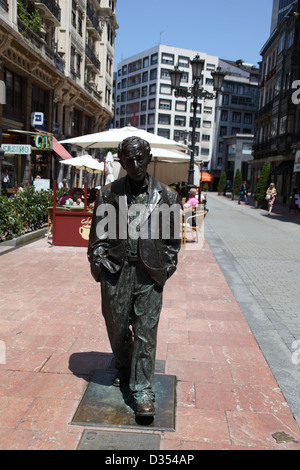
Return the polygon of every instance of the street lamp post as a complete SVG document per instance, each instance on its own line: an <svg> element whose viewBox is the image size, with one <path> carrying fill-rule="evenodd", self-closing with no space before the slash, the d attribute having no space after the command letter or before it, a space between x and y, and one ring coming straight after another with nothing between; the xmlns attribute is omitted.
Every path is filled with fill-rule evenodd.
<svg viewBox="0 0 300 470"><path fill-rule="evenodd" d="M192 72L193 86L188 89L180 87L180 84L183 72L179 70L178 66L175 66L174 70L170 71L171 83L172 88L176 97L183 97L187 99L192 98L193 100L192 106L193 106L192 136L192 140L190 162L188 176L188 184L191 188L194 184L194 169L195 151L196 129L196 118L198 103L198 99L216 99L221 90L224 78L226 74L222 72L219 66L216 71L211 73L213 80L214 93L211 93L204 89L200 84L205 61L197 54L195 58L190 61L192 68Z"/></svg>

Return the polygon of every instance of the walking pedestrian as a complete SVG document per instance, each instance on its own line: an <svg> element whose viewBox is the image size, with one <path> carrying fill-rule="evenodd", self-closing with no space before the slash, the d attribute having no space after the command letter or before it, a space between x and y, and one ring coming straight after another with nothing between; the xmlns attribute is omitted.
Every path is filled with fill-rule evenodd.
<svg viewBox="0 0 300 470"><path fill-rule="evenodd" d="M2 184L3 194L6 196L8 196L8 190L7 192L10 182L10 178L8 173L8 169L6 168L3 172L1 178L2 176Z"/></svg>
<svg viewBox="0 0 300 470"><path fill-rule="evenodd" d="M277 197L277 192L274 183L271 183L269 188L267 189L266 194L266 199L268 203L268 215L272 215L271 214L275 200L276 195Z"/></svg>
<svg viewBox="0 0 300 470"><path fill-rule="evenodd" d="M240 189L240 194L238 202L239 205L242 199L243 199L246 204L248 204L247 196L248 190L247 183L245 180L242 185L241 185L239 189Z"/></svg>

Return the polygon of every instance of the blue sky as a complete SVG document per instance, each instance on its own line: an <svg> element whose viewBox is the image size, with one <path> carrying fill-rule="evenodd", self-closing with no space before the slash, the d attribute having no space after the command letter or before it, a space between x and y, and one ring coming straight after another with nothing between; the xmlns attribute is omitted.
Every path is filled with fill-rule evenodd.
<svg viewBox="0 0 300 470"><path fill-rule="evenodd" d="M273 0L132 0L118 0L116 11L117 21L119 25L115 45L115 71L118 62L161 43L165 45L194 50L217 56L224 59L235 60L242 59L247 63L256 65L261 58L259 53L270 34L270 29Z"/></svg>

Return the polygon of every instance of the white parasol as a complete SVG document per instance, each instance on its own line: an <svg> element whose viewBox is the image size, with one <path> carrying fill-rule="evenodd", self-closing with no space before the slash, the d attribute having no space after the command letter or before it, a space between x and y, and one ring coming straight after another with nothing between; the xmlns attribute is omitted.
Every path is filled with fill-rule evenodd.
<svg viewBox="0 0 300 470"><path fill-rule="evenodd" d="M182 149L188 149L188 147L173 140L168 139L128 125L127 127L110 129L110 130L102 132L90 134L60 141L59 144L71 144L80 146L84 148L113 148L118 147L119 143L128 137L136 136L145 140L150 144L151 148L170 148L179 150Z"/></svg>
<svg viewBox="0 0 300 470"><path fill-rule="evenodd" d="M99 162L88 154L86 154L81 156L70 159L60 161L61 164L70 165L76 167L76 168L81 170L85 170L91 173L103 173L104 169L104 164L103 162Z"/></svg>

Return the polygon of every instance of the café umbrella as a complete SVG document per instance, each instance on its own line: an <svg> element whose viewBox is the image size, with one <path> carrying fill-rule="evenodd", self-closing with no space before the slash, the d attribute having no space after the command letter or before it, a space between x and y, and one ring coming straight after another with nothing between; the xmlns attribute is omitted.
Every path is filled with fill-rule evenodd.
<svg viewBox="0 0 300 470"><path fill-rule="evenodd" d="M60 161L61 164L73 166L77 168L77 169L84 170L90 173L103 173L104 169L104 163L100 162L89 155L87 154L84 155L69 159Z"/></svg>
<svg viewBox="0 0 300 470"><path fill-rule="evenodd" d="M114 148L118 147L119 143L128 137L136 136L145 140L150 144L151 148L157 148L176 149L178 150L183 149L185 150L189 148L185 145L170 139L165 138L148 132L142 129L139 129L132 126L127 126L122 128L115 128L105 131L97 133L89 134L60 141L60 144L76 145L86 149L99 148Z"/></svg>

